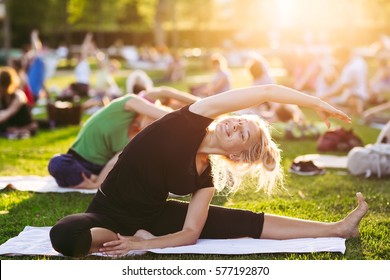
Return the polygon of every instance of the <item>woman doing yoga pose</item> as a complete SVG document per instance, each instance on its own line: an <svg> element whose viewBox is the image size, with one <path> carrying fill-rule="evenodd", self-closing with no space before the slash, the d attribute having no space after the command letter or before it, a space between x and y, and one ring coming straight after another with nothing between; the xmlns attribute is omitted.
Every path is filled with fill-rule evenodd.
<svg viewBox="0 0 390 280"><path fill-rule="evenodd" d="M357 194L358 207L341 221L329 223L304 220L209 205L215 190L226 188L237 189L243 177L249 174L258 178L258 187L270 192L282 179L280 163L280 151L271 138L265 122L256 116L230 116L226 114L266 102L276 102L313 108L329 127L329 117L334 117L349 123L349 117L322 100L282 86L274 85L265 85L232 90L205 98L166 115L143 129L124 149L115 165L101 186L85 213L71 215L62 219L51 229L50 236L53 247L64 255L73 256L81 256L96 252L100 252L110 255L124 255L133 250L143 250L187 245L193 244L200 238L236 238L245 237L275 239L322 237L353 237L359 235L359 223L369 208L360 193ZM169 192L179 195L192 194L190 203L168 199Z"/></svg>

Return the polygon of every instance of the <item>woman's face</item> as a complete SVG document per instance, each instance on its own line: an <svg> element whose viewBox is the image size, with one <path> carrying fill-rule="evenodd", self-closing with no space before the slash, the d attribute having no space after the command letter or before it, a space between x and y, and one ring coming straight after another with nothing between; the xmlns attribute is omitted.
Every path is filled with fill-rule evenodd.
<svg viewBox="0 0 390 280"><path fill-rule="evenodd" d="M243 151L249 150L254 144L259 142L260 136L260 129L256 123L252 120L240 117L230 117L222 120L217 123L215 129L215 134L217 138L219 146L225 151L229 154L239 154Z"/></svg>

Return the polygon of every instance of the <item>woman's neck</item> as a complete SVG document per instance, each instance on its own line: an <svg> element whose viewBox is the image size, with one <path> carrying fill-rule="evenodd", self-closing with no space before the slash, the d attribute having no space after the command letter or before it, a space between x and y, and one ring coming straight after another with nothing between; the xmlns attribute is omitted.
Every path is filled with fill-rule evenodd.
<svg viewBox="0 0 390 280"><path fill-rule="evenodd" d="M214 137L213 138L213 133L212 131L208 131L205 136L198 149L197 154L203 154L208 157L210 154L214 154L225 155L225 153L216 145L216 141Z"/></svg>

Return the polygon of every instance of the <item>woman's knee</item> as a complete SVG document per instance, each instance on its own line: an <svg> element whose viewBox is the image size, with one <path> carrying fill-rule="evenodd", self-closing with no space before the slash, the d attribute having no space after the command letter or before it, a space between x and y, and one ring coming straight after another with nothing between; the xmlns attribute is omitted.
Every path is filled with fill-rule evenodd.
<svg viewBox="0 0 390 280"><path fill-rule="evenodd" d="M89 251L91 244L91 236L90 229L88 228L79 227L77 223L74 223L74 220L72 216L68 216L61 220L55 225L54 225L50 231L50 238L52 246L55 250L64 255L74 257L78 257L87 255Z"/></svg>

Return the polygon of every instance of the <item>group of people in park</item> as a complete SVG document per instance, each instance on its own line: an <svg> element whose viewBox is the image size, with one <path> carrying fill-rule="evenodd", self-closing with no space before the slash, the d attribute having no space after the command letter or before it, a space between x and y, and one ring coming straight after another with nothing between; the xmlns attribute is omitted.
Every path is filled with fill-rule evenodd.
<svg viewBox="0 0 390 280"><path fill-rule="evenodd" d="M358 236L360 220L367 214L368 206L361 193L357 192L357 207L342 220L335 222L320 222L210 205L214 193L224 190L239 191L244 178L252 176L257 187L269 193L276 187L284 184L280 149L271 136L268 122L283 121L304 122L306 118L301 108L311 108L330 128L330 117L350 124L351 119L343 110L346 104L348 113L363 114L369 101L378 100L382 89L372 79L372 89L377 90L371 96L364 83L367 72L364 59L346 49L337 49L333 56L338 63L339 76L328 70L333 64L325 64L324 57L308 72L302 71L295 88L278 85L271 73L268 63L262 56L252 57L247 67L253 83L245 88L233 88L231 74L226 60L221 54L210 56L214 75L210 82L191 88L189 93L167 86L156 87L144 71L133 71L127 80L125 93L113 82L95 89L95 95L90 96L88 57L92 54L98 58L100 69L108 75L114 63L94 48L91 34L87 34L81 48L80 56L75 69L77 80L62 92L62 98L77 96L89 98L84 105L86 109L96 105L101 106L82 126L75 140L66 153L53 155L48 164L48 170L60 187L71 188L96 189L97 193L84 213L69 215L58 221L50 231L50 238L54 249L67 256L82 256L92 253L102 253L110 255L126 255L129 251L180 246L193 244L200 238L240 238L244 237L274 239L333 237L349 238ZM11 136L15 128L21 136L26 131L33 134L37 128L32 118L29 102L20 82L21 76L11 67L0 68L0 132ZM315 71L318 93L310 94L305 92L305 85L313 77ZM170 199L169 194L192 195L189 202ZM378 74L374 79L382 81Z"/></svg>

